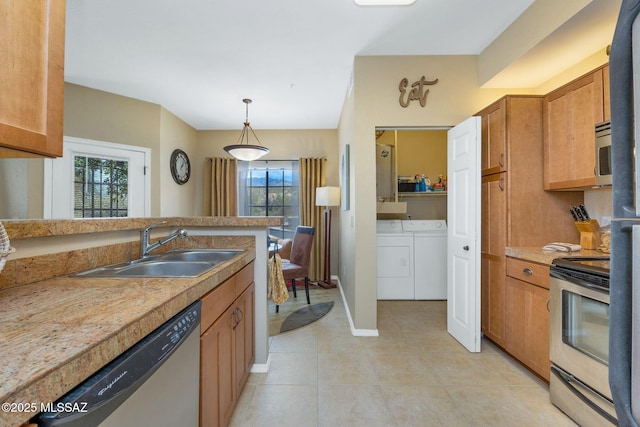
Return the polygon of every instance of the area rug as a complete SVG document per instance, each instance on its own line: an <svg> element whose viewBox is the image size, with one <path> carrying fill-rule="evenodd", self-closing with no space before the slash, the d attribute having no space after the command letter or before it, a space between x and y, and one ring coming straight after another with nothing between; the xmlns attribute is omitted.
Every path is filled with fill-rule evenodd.
<svg viewBox="0 0 640 427"><path fill-rule="evenodd" d="M333 301L327 302L310 305L297 310L289 315L282 324L280 328L280 333L285 332L305 326L318 320L328 313L334 305Z"/></svg>
<svg viewBox="0 0 640 427"><path fill-rule="evenodd" d="M268 303L268 323L269 336L273 336L278 335L281 331L281 327L287 318L295 312L306 307L310 307L306 301L305 292L303 287L297 287L298 297L294 298L292 292L289 290L289 299L279 307L279 313L275 313L275 306L269 298ZM314 285L310 285L310 298L312 305L329 302L333 302L336 294L335 289L324 289ZM322 315L310 321L312 322L322 318ZM297 327L300 327L305 325L301 325Z"/></svg>

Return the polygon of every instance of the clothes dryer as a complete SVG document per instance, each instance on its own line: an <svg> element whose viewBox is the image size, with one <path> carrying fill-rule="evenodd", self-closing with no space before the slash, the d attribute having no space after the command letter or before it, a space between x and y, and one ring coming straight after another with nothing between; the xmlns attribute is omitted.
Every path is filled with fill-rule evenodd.
<svg viewBox="0 0 640 427"><path fill-rule="evenodd" d="M416 300L447 300L447 227L446 220L408 220L401 223L404 232L413 236L414 254L414 296Z"/></svg>

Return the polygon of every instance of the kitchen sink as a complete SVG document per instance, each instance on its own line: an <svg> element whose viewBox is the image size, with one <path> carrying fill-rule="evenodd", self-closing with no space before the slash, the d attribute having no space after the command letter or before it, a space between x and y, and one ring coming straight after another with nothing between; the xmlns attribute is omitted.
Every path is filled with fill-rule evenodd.
<svg viewBox="0 0 640 427"><path fill-rule="evenodd" d="M88 277L197 277L220 264L231 259L243 251L237 250L193 249L195 250L176 250L127 262L110 265L78 273L73 276Z"/></svg>
<svg viewBox="0 0 640 427"><path fill-rule="evenodd" d="M243 250L225 250L203 249L196 250L176 250L157 255L157 259L165 261L201 262L209 262L218 264L219 263L227 261L239 254Z"/></svg>

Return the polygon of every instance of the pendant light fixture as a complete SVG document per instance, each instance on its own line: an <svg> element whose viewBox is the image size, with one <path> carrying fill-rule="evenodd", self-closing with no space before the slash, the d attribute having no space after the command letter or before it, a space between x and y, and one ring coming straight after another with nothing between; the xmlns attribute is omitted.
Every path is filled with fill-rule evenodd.
<svg viewBox="0 0 640 427"><path fill-rule="evenodd" d="M242 100L246 105L246 117L240 137L237 144L225 146L224 149L228 153L239 160L250 161L256 160L269 152L269 149L261 145L255 145L249 144L249 130L260 144L260 142L257 136L251 127L248 118L248 105L253 101L250 99L245 99ZM242 142L246 140L246 144Z"/></svg>

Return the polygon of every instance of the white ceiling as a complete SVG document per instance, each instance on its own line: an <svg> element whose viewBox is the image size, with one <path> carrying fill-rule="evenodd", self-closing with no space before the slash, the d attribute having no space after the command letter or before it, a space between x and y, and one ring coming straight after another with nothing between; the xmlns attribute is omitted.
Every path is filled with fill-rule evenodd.
<svg viewBox="0 0 640 427"><path fill-rule="evenodd" d="M246 113L242 98L253 98L248 114L254 129L336 129L356 55L412 55L479 54L529 6L533 0L417 0L413 5L401 7L361 7L348 0L67 0L65 81L160 104L197 129L240 129ZM555 44L533 52L548 63L558 63L551 54L566 62L566 52L585 58L594 52L593 35L594 25L587 18L600 22L595 51L610 40L620 0L593 0L611 15L603 25L602 11L582 19L574 18ZM535 87L519 66L516 87ZM504 73L509 85L514 85L514 76ZM587 36L590 43L587 47L577 48ZM500 82L493 78L491 87L500 87Z"/></svg>

